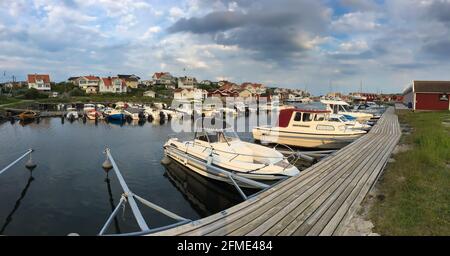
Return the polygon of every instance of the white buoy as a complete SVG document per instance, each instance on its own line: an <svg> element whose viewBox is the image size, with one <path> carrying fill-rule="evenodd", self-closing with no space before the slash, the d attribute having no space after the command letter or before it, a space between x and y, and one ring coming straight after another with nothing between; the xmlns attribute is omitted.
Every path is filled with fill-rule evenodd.
<svg viewBox="0 0 450 256"><path fill-rule="evenodd" d="M107 172L113 168L113 167L109 159L107 158L106 158L102 165L102 168Z"/></svg>
<svg viewBox="0 0 450 256"><path fill-rule="evenodd" d="M35 168L36 168L37 165L33 162L32 157L30 152L29 156L29 160L26 162L25 167L31 171L32 170Z"/></svg>

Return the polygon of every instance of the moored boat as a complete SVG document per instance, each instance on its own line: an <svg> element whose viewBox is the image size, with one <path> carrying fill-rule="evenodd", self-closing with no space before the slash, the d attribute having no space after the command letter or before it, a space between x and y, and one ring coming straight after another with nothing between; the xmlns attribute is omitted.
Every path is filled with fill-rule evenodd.
<svg viewBox="0 0 450 256"><path fill-rule="evenodd" d="M358 112L354 112L350 110L350 105L347 103L341 100L321 100L320 103L325 104L327 109L335 114L346 115L356 118L357 121L361 121L362 122L370 120L373 116L372 114L368 113Z"/></svg>
<svg viewBox="0 0 450 256"><path fill-rule="evenodd" d="M36 112L32 111L25 111L21 113L18 116L19 119L23 121L32 120L38 117L40 115Z"/></svg>
<svg viewBox="0 0 450 256"><path fill-rule="evenodd" d="M96 109L96 106L93 104L84 104L83 109L84 112L87 113L91 111Z"/></svg>
<svg viewBox="0 0 450 256"><path fill-rule="evenodd" d="M67 108L65 117L68 119L78 119L79 117L78 110L77 112L76 108L70 107L68 108Z"/></svg>
<svg viewBox="0 0 450 256"><path fill-rule="evenodd" d="M299 174L299 170L288 162L286 158L281 153L274 149L253 143L241 141L237 135L230 129L202 128L198 128L194 136L194 140L185 141L181 141L176 138L172 138L167 141L164 146L164 151L166 156L183 165L195 172L208 178L225 182L232 184L232 181L225 173L212 171L209 167L212 166L241 177L261 182L272 183L285 178ZM242 183L241 186L248 187L252 187L251 184Z"/></svg>
<svg viewBox="0 0 450 256"><path fill-rule="evenodd" d="M139 120L144 118L144 111L142 109L129 107L124 110L123 111L126 116L130 116L133 120Z"/></svg>
<svg viewBox="0 0 450 256"><path fill-rule="evenodd" d="M103 116L101 112L95 110L91 110L86 113L86 117L91 120L102 119L103 119Z"/></svg>
<svg viewBox="0 0 450 256"><path fill-rule="evenodd" d="M257 127L252 130L254 139L266 143L273 143L299 147L305 148L338 149L352 142L366 133L366 131L350 129L343 123L329 121L330 110L291 109L280 110L278 126L274 127L267 126Z"/></svg>
<svg viewBox="0 0 450 256"><path fill-rule="evenodd" d="M104 114L108 120L125 120L125 115L122 110L118 110L110 108L106 108L103 113L105 113Z"/></svg>

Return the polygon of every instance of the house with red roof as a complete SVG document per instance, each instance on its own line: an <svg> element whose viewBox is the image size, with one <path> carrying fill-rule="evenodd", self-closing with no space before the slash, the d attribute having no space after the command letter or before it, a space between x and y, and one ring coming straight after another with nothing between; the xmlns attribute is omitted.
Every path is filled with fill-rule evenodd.
<svg viewBox="0 0 450 256"><path fill-rule="evenodd" d="M266 88L265 85L257 83L244 82L246 83L242 83L240 87L241 90L247 90L250 92L254 95L260 95L266 92Z"/></svg>
<svg viewBox="0 0 450 256"><path fill-rule="evenodd" d="M51 87L50 78L48 74L28 74L27 77L28 87L29 89L34 88L41 91L50 91L51 89Z"/></svg>
<svg viewBox="0 0 450 256"><path fill-rule="evenodd" d="M99 92L102 93L126 93L127 91L127 86L126 81L117 77L105 77L107 78L102 78L100 79L99 88Z"/></svg>
<svg viewBox="0 0 450 256"><path fill-rule="evenodd" d="M227 81L223 80L218 83L219 87L219 90L237 90L241 88L236 84L228 81Z"/></svg>
<svg viewBox="0 0 450 256"><path fill-rule="evenodd" d="M231 97L236 98L234 97L239 97L239 91L235 90L227 90L215 89L217 90L212 90L208 92L208 97L212 97L227 98Z"/></svg>
<svg viewBox="0 0 450 256"><path fill-rule="evenodd" d="M81 76L76 78L73 82L73 83L88 94L96 93L100 90L99 89L100 78L96 76L89 75L87 76Z"/></svg>
<svg viewBox="0 0 450 256"><path fill-rule="evenodd" d="M168 72L157 72L153 74L152 79L154 85L162 85L168 88L170 87L175 88L175 78Z"/></svg>

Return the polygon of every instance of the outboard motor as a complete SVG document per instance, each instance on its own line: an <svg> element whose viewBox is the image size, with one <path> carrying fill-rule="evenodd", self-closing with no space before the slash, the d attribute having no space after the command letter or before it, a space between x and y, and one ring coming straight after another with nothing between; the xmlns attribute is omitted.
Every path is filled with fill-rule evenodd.
<svg viewBox="0 0 450 256"><path fill-rule="evenodd" d="M161 111L159 113L160 120L165 121L165 117L166 118L164 113L165 112Z"/></svg>

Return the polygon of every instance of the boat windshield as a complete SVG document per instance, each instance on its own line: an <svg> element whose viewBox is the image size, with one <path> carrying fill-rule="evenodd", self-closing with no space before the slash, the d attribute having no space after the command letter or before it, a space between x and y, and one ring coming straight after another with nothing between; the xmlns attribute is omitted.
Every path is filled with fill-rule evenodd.
<svg viewBox="0 0 450 256"><path fill-rule="evenodd" d="M239 141L240 139L236 133L234 131L230 130L227 130L223 131L224 138L229 142L234 141Z"/></svg>
<svg viewBox="0 0 450 256"><path fill-rule="evenodd" d="M344 105L339 105L341 111L346 112L350 112L350 108L349 110L348 106Z"/></svg>
<svg viewBox="0 0 450 256"><path fill-rule="evenodd" d="M233 141L237 141L240 140L236 133L232 131L206 131L198 133L196 139L199 140L211 143L229 143Z"/></svg>

